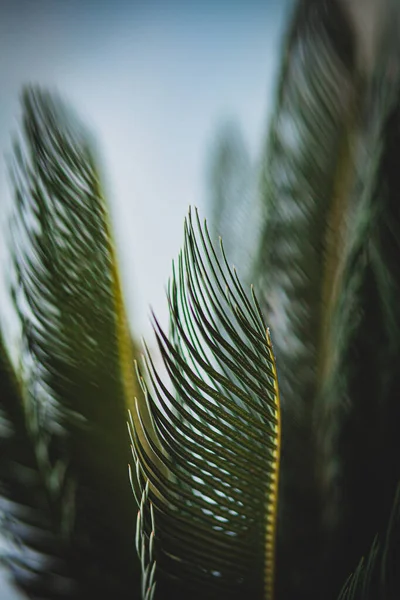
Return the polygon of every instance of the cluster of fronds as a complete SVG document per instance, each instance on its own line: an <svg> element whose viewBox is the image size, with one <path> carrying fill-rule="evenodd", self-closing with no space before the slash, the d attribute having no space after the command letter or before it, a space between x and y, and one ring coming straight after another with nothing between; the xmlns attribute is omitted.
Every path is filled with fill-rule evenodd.
<svg viewBox="0 0 400 600"><path fill-rule="evenodd" d="M185 222L184 241L168 290L170 330L167 336L154 317L154 330L169 382L162 378L148 349L135 371L135 353L127 323L110 224L91 137L58 98L36 89L24 91L22 132L15 144L11 168L13 197L8 244L11 258L12 297L21 332L20 372L9 358L3 335L0 339L0 487L3 530L10 542L3 557L20 589L33 598L209 598L391 600L400 597L400 580L397 567L400 556L400 471L398 426L400 419L400 208L397 199L400 180L400 57L396 29L398 9L391 1L367 70L360 63L360 41L340 0L300 0L285 46L281 77L262 168L260 221L253 239L243 241L247 282L249 247L260 237L253 272L255 289L245 290L221 243L218 250L207 229L191 211ZM240 215L238 193L246 196L250 167L245 155L226 148L216 158L215 220L227 233L228 245L240 260L241 239L234 224L227 224L231 190L236 213Z"/></svg>

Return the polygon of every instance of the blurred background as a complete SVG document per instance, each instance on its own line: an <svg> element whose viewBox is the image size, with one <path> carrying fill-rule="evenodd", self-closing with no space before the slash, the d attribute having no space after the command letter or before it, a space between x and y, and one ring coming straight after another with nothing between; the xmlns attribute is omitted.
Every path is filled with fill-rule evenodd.
<svg viewBox="0 0 400 600"><path fill-rule="evenodd" d="M106 193L110 202L130 320L136 338L144 335L152 344L148 310L151 305L163 325L167 325L167 307L164 290L171 272L171 262L177 255L182 242L183 220L190 205L198 206L201 215L213 220L211 205L219 186L213 179L214 162L224 157L222 148L235 145L239 162L245 166L244 185L249 193L257 188L257 168L272 103L285 18L291 5L290 0L207 0L187 2L183 0L68 0L0 0L0 71L1 91L0 114L0 195L9 196L6 159L12 137L18 127L20 90L24 83L38 83L61 93L72 105L93 133L101 156ZM0 574L0 600L10 600L18 597ZM0 310L7 315L4 277L0 289Z"/></svg>

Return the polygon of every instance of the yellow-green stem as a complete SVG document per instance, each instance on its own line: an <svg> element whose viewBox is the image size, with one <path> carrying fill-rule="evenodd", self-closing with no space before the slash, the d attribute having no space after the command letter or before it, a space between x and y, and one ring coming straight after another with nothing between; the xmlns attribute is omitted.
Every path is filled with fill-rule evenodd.
<svg viewBox="0 0 400 600"><path fill-rule="evenodd" d="M267 342L270 350L272 363L272 369L274 376L275 401L276 407L275 415L277 422L275 429L276 433L276 448L274 452L274 469L268 491L267 503L265 561L265 584L266 600L273 600L274 596L275 580L277 523L278 503L279 474L280 470L281 436L281 420L280 401L276 367L274 356L272 350L271 340L268 328L266 332Z"/></svg>

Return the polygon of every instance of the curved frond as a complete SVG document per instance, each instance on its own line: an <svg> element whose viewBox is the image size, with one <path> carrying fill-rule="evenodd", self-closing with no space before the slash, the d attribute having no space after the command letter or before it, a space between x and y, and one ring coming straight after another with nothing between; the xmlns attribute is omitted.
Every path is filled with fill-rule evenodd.
<svg viewBox="0 0 400 600"><path fill-rule="evenodd" d="M38 89L26 89L23 98L23 131L14 148L13 175L15 209L13 214L11 247L17 281L14 292L17 310L21 320L25 345L24 365L27 391L24 395L25 418L37 457L41 458L38 465L47 487L55 486L61 505L74 506L69 523L63 511L57 518L59 532L68 539L64 556L68 574L76 582L79 594L89 593L102 597L130 597L138 587L139 566L132 544L135 517L126 469L129 458L129 443L126 428L126 412L137 395L134 378L132 344L127 324L108 211L102 192L96 157L91 139L85 129L58 98ZM66 481L73 492L72 499L63 494Z"/></svg>
<svg viewBox="0 0 400 600"><path fill-rule="evenodd" d="M264 205L263 228L256 261L254 278L262 309L274 335L281 391L283 428L279 550L283 557L278 562L286 567L278 577L281 597L301 596L313 599L319 588L318 577L323 581L324 535L321 528L322 490L317 471L317 454L314 412L323 381L330 369L331 316L340 290L346 232L351 212L349 193L353 184L353 140L357 125L360 86L356 74L353 32L339 1L303 0L298 3L284 51L281 78L262 169L261 198Z"/></svg>
<svg viewBox="0 0 400 600"><path fill-rule="evenodd" d="M398 433L400 381L399 370L400 342L400 312L399 308L400 286L400 212L398 198L400 183L400 108L399 53L391 48L382 51L368 99L366 124L357 166L357 183L355 191L359 200L349 241L343 278L343 288L333 323L333 356L331 377L327 380L324 392L324 421L321 426L322 450L330 459L333 475L329 485L329 495L336 514L332 527L335 562L332 568L337 577L343 577L371 542L373 536L385 527L391 511L392 501L400 476L400 446ZM398 26L385 38L385 43L398 45ZM397 62L397 70L393 68L393 57Z"/></svg>
<svg viewBox="0 0 400 600"><path fill-rule="evenodd" d="M169 339L155 320L156 336L173 391L161 379L148 352L144 358L150 386L141 379L152 420L152 430L142 421L140 406L136 409L142 432L155 456L149 456L133 423L130 427L134 454L138 467L137 485L142 489L149 481L149 498L153 506L156 529L155 555L157 563L157 584L167 597L226 598L272 598L274 584L276 520L280 440L280 417L276 370L269 336L254 295L251 300L244 291L235 272L229 268L224 254L219 258L211 243L206 226L202 229L197 218L198 232L196 237L190 214L185 224L184 246L169 289L169 298L172 331ZM151 440L155 436L159 443L159 449Z"/></svg>

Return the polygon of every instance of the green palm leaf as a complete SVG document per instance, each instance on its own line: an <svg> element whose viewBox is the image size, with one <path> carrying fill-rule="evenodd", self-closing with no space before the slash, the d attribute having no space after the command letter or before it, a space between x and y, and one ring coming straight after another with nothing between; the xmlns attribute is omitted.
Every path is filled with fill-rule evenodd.
<svg viewBox="0 0 400 600"><path fill-rule="evenodd" d="M136 392L134 379L132 344L127 324L107 207L103 197L93 144L85 129L58 98L36 89L28 89L23 96L23 137L15 145L13 171L15 206L12 225L13 237L11 244L17 283L14 293L26 344L24 361L27 392L24 396L26 421L37 454L40 447L42 476L48 489L55 485L62 510L58 516L58 527L68 539L65 559L68 575L76 582L78 594L92 593L101 597L131 597L138 587L138 566L132 539L135 516L131 501L127 468L129 447L126 429L126 410L132 406ZM73 518L67 523L64 513L68 506L74 506ZM73 490L72 499L64 495L64 485Z"/></svg>
<svg viewBox="0 0 400 600"><path fill-rule="evenodd" d="M279 519L279 564L286 567L278 576L280 597L300 596L312 599L324 579L323 566L325 541L321 523L322 510L326 500L318 470L318 452L314 411L326 377L331 367L331 318L340 288L348 214L350 209L349 198L353 176L352 138L356 125L356 112L359 101L359 88L355 66L353 34L339 2L305 0L298 3L285 48L276 106L271 124L263 166L261 192L264 209L264 222L254 275L262 309L274 335L281 390L283 423L281 497Z"/></svg>
<svg viewBox="0 0 400 600"><path fill-rule="evenodd" d="M400 292L400 214L397 195L400 182L398 158L400 147L399 75L392 68L393 58L398 56L396 34L390 28L377 65L367 104L367 120L357 167L357 184L355 188L358 202L354 217L343 276L343 290L333 322L333 347L335 351L331 376L326 382L325 392L324 419L321 431L324 464L331 464L332 479L329 483L329 494L332 500L334 552L337 557L334 568L337 577L343 577L371 543L374 536L383 530L389 518L393 499L400 476L399 445L397 426L400 416L398 400L400 389L398 362L400 351L400 313L398 300Z"/></svg>
<svg viewBox="0 0 400 600"><path fill-rule="evenodd" d="M145 360L150 386L141 381L152 418L151 428L142 421L140 407L136 408L137 419L141 421L141 431L155 455L149 456L132 421L130 428L137 471L135 487L142 492L148 480L148 497L154 509L156 574L157 588L167 597L243 598L245 593L254 598L272 598L274 584L276 519L280 434L279 402L275 366L268 333L255 299L251 302L241 286L235 272L230 270L224 256L219 260L206 231L198 224L199 245L190 216L186 222L184 247L169 290L172 332L169 340L156 321L155 331L165 366L173 385L174 393L161 380L148 353ZM159 449L150 441L155 437L159 441Z"/></svg>

